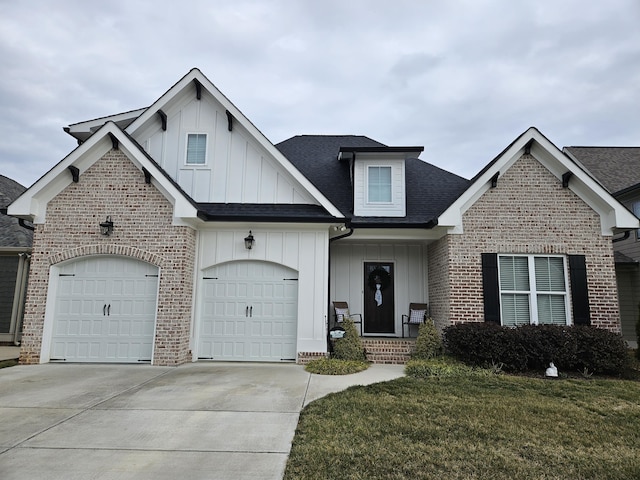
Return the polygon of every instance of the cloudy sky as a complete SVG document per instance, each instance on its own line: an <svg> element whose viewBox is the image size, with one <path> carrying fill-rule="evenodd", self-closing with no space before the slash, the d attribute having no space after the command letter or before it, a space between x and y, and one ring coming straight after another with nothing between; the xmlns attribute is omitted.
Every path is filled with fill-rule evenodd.
<svg viewBox="0 0 640 480"><path fill-rule="evenodd" d="M63 125L148 106L193 67L198 67L274 144L297 134L363 134L389 145L424 145L423 160L470 178L529 126L536 126L559 147L571 145L640 146L640 0L587 1L583 0L261 0L111 0L107 3L82 0L0 0L0 173L28 187L74 148L75 140L62 131Z"/></svg>

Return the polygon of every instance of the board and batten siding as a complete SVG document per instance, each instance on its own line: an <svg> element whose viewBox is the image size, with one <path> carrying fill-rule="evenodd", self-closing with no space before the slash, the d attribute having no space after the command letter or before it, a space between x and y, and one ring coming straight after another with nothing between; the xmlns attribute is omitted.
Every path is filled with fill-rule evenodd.
<svg viewBox="0 0 640 480"><path fill-rule="evenodd" d="M167 118L167 130L163 131L159 122L135 134L135 138L145 149L185 191L197 202L210 203L285 203L318 204L306 191L238 122L234 120L232 131L228 131L228 120L225 109L208 93L204 92L200 101L193 95L180 95L165 111ZM186 139L189 133L207 133L206 162L201 165L186 165Z"/></svg>
<svg viewBox="0 0 640 480"><path fill-rule="evenodd" d="M199 240L198 283L202 282L202 272L207 268L229 262L246 260L270 262L288 267L296 271L298 275L298 310L297 333L297 352L326 352L326 307L328 300L327 272L328 264L328 231L327 226L304 229L278 230L253 225L251 228L255 241L253 248L248 251L244 246L244 237L248 235L249 228L232 228L201 231ZM196 310L196 319L200 314ZM196 320L196 337L198 324Z"/></svg>
<svg viewBox="0 0 640 480"><path fill-rule="evenodd" d="M361 244L344 242L331 245L331 265L330 270L331 280L330 301L348 301L351 313L364 313L364 288L366 288L364 277L364 262L389 262L394 264L395 320L395 330L397 335L401 336L401 316L408 313L409 303L414 302L428 302L427 273L427 251L426 246L411 244L383 244L371 243Z"/></svg>

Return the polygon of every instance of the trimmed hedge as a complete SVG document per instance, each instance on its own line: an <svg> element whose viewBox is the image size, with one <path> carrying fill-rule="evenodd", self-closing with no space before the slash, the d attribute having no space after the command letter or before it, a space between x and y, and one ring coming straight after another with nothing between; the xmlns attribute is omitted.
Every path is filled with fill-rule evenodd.
<svg viewBox="0 0 640 480"><path fill-rule="evenodd" d="M444 331L445 349L449 354L470 365L483 366L501 365L504 370L513 372L534 371L544 371L552 360L560 371L588 371L592 373L613 374L623 373L629 367L629 357L626 344L621 335L605 330L587 326L526 325L514 328L501 326L491 323L466 323L447 327Z"/></svg>

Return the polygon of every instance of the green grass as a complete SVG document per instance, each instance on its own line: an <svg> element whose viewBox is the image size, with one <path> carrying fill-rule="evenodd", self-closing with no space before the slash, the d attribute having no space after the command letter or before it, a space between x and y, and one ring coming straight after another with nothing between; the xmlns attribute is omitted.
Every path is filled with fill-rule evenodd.
<svg viewBox="0 0 640 480"><path fill-rule="evenodd" d="M355 387L314 401L302 411L284 479L594 479L640 479L640 383L622 380L590 380L570 379L550 380L502 375L456 375L421 379L407 377L364 387Z"/></svg>

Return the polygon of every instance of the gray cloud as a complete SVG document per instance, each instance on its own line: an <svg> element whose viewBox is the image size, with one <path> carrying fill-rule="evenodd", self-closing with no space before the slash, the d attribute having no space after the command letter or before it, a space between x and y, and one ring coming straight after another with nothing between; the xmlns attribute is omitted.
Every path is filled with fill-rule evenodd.
<svg viewBox="0 0 640 480"><path fill-rule="evenodd" d="M417 2L372 0L307 2L292 0L222 2L201 0L113 1L106 4L72 0L16 2L0 0L0 55L4 71L0 79L0 172L28 186L72 150L76 143L60 129L67 124L149 105L191 68L197 65L274 143L302 133L363 134L392 145L425 145L423 159L469 178L529 126L535 125L557 145L639 145L640 57L640 5L634 0L611 0L607 2L471 0Z"/></svg>

